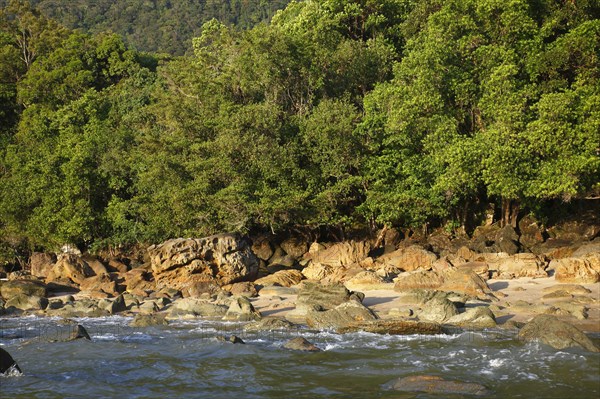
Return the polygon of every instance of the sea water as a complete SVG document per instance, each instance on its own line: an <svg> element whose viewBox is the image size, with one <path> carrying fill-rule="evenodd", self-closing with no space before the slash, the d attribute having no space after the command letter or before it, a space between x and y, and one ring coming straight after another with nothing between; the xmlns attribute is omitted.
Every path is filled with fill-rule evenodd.
<svg viewBox="0 0 600 399"><path fill-rule="evenodd" d="M115 316L107 318L75 319L86 328L92 340L64 341L64 331L58 319L28 317L0 319L0 345L12 355L25 374L18 377L0 377L0 398L316 398L450 398L458 396L395 392L389 389L389 382L400 377L419 375L439 376L445 379L479 383L487 387L493 398L600 398L600 354L575 349L556 351L541 344L520 342L513 332L498 330L429 336L422 335L394 336L365 333L339 334L298 329L255 333L244 332L242 324L186 320L174 321L168 326L136 328L127 326L131 318ZM311 353L291 351L282 347L286 341L300 335L321 348L321 352ZM220 342L215 336L236 334L245 341L245 345Z"/></svg>

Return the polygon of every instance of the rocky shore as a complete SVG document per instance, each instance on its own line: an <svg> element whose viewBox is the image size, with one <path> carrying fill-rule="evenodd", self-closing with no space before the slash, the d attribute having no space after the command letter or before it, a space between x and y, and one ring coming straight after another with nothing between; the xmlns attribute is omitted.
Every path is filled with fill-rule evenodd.
<svg viewBox="0 0 600 399"><path fill-rule="evenodd" d="M383 231L378 239L335 242L309 242L298 237L279 240L271 236L256 237L252 240L235 234L225 234L196 239L174 239L150 247L137 257L95 256L73 252L56 254L33 253L25 270L5 274L0 284L0 318L17 317L30 314L66 318L109 316L117 314L134 317L131 324L138 327L168 324L171 319L199 318L247 323L245 328L257 330L287 329L298 326L339 332L366 331L384 334L441 334L462 329L512 329L521 340L537 340L558 349L576 347L598 352L598 348L585 333L600 333L600 227L580 226L565 232L554 231L551 238L541 226L523 219L519 234L511 227L486 226L476 230L472 238L455 238L440 232L423 239L400 239L400 234L393 230Z"/></svg>

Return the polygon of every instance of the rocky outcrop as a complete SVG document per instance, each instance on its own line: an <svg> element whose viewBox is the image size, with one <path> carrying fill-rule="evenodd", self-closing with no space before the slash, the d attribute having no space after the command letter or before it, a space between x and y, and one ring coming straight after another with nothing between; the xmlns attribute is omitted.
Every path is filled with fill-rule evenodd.
<svg viewBox="0 0 600 399"><path fill-rule="evenodd" d="M262 286L273 286L290 287L295 285L299 283L304 277L300 271L296 270L282 270L270 275L263 277L253 282L257 285Z"/></svg>
<svg viewBox="0 0 600 399"><path fill-rule="evenodd" d="M550 262L550 268L555 270L555 279L560 282L567 283L587 283L591 284L600 281L600 253L592 252L593 253L588 253L580 257L576 257L557 259Z"/></svg>
<svg viewBox="0 0 600 399"><path fill-rule="evenodd" d="M284 348L292 350L300 351L317 352L321 351L319 348L302 337L298 337L290 340L286 342L283 346Z"/></svg>
<svg viewBox="0 0 600 399"><path fill-rule="evenodd" d="M354 323L376 320L378 318L366 307L356 301L351 301L340 304L333 309L324 311L310 310L306 316L306 322L309 327L321 330L324 329L337 329L342 328Z"/></svg>
<svg viewBox="0 0 600 399"><path fill-rule="evenodd" d="M254 278L258 271L258 260L252 252L248 241L235 234L222 234L199 239L175 239L169 240L159 245L148 248L153 272L158 281L161 275L171 270L185 270L178 277L198 275L205 275L213 278L222 285L229 284Z"/></svg>
<svg viewBox="0 0 600 399"><path fill-rule="evenodd" d="M476 383L448 380L446 380L438 376L422 375L400 378L390 383L389 388L393 390L404 392L423 392L436 395L452 395L487 396L491 393L483 385Z"/></svg>
<svg viewBox="0 0 600 399"><path fill-rule="evenodd" d="M323 285L316 282L304 282L299 290L295 310L288 314L293 317L304 317L309 311L318 310L330 310L341 304L351 300L353 294L341 284Z"/></svg>
<svg viewBox="0 0 600 399"><path fill-rule="evenodd" d="M93 269L79 256L72 254L63 254L58 257L57 262L48 274L45 281L49 282L63 279L67 279L73 283L80 284L87 278L95 275Z"/></svg>
<svg viewBox="0 0 600 399"><path fill-rule="evenodd" d="M581 331L572 325L560 320L554 316L548 315L538 315L523 327L519 332L519 339L526 341L540 341L556 349L564 349L572 347L579 347L594 352L600 352L600 349Z"/></svg>
<svg viewBox="0 0 600 399"><path fill-rule="evenodd" d="M241 296L233 299L226 313L223 317L223 320L230 321L253 321L260 320L262 316L252 305L248 298Z"/></svg>
<svg viewBox="0 0 600 399"><path fill-rule="evenodd" d="M186 298L175 301L168 311L168 312L171 317L184 316L190 316L194 317L199 316L205 317L222 318L227 313L228 307L226 306L214 304L207 301L195 298Z"/></svg>
<svg viewBox="0 0 600 399"><path fill-rule="evenodd" d="M280 247L285 251L285 253L291 256L296 259L301 258L308 250L309 246L306 240L298 237L292 237L285 240L280 243Z"/></svg>
<svg viewBox="0 0 600 399"><path fill-rule="evenodd" d="M30 269L31 275L42 278L46 278L50 272L56 262L56 258L53 254L37 252L33 252L29 259Z"/></svg>
<svg viewBox="0 0 600 399"><path fill-rule="evenodd" d="M49 302L47 298L31 295L17 294L19 295L14 296L7 300L5 304L5 308L13 307L17 309L28 311L42 310L47 308Z"/></svg>
<svg viewBox="0 0 600 399"><path fill-rule="evenodd" d="M324 249L312 253L308 253L304 258L312 260L312 263L326 265L330 266L334 268L338 267L347 266L360 262L367 258L371 249L370 243L367 241L344 241L329 246Z"/></svg>
<svg viewBox="0 0 600 399"><path fill-rule="evenodd" d="M472 270L462 270L457 268L453 268L442 272L428 271L418 271L401 275L396 279L394 289L401 292L416 289L430 289L444 291L451 291L459 293L463 293L472 297L485 299L494 298L492 291L484 280Z"/></svg>
<svg viewBox="0 0 600 399"><path fill-rule="evenodd" d="M547 262L537 255L529 253L521 253L510 256L504 253L500 253L493 257L488 255L486 259L490 265L490 269L492 269L492 275L494 278L507 279L526 277L539 278L549 276L545 270L547 266Z"/></svg>
<svg viewBox="0 0 600 399"><path fill-rule="evenodd" d="M34 280L12 280L10 281L0 281L0 295L5 299L9 299L15 296L20 295L28 296L47 297L47 289L46 285L41 282Z"/></svg>
<svg viewBox="0 0 600 399"><path fill-rule="evenodd" d="M434 263L437 259L437 256L433 253L428 251L417 245L413 245L408 247L399 249L393 252L383 255L376 260L376 264L397 269L401 271L413 271L418 269L427 270L431 270Z"/></svg>
<svg viewBox="0 0 600 399"><path fill-rule="evenodd" d="M454 303L446 298L437 296L426 302L422 308L418 313L419 320L441 323L460 313Z"/></svg>

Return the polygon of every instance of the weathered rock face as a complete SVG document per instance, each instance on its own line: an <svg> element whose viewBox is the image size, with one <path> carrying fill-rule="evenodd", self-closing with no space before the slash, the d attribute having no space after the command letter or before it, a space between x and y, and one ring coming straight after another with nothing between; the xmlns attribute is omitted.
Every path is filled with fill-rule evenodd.
<svg viewBox="0 0 600 399"><path fill-rule="evenodd" d="M113 277L107 274L102 274L90 277L89 277L84 280L80 283L80 291L97 292L102 292L110 296L117 296L120 290L117 284L114 280Z"/></svg>
<svg viewBox="0 0 600 399"><path fill-rule="evenodd" d="M545 240L545 230L538 221L528 214L519 221L519 229L520 233L519 242L525 247L530 249L539 244L543 243Z"/></svg>
<svg viewBox="0 0 600 399"><path fill-rule="evenodd" d="M254 282L256 285L265 286L272 286L272 285L284 287L290 287L299 283L304 277L300 271L296 270L282 270L272 274L259 279Z"/></svg>
<svg viewBox="0 0 600 399"><path fill-rule="evenodd" d="M12 357L7 351L0 347L0 375L11 375L15 374L20 375L22 372L16 362Z"/></svg>
<svg viewBox="0 0 600 399"><path fill-rule="evenodd" d="M519 333L519 338L525 341L531 341L538 340L556 349L563 349L571 347L580 347L593 352L600 352L600 350L585 334L575 327L558 319L554 316L548 315L538 315L523 327Z"/></svg>
<svg viewBox="0 0 600 399"><path fill-rule="evenodd" d="M519 237L513 228L508 225L501 228L497 225L492 225L490 226L482 226L478 227L473 234L473 240L471 247L476 251L482 253L491 253L504 252L512 255L519 251Z"/></svg>
<svg viewBox="0 0 600 399"><path fill-rule="evenodd" d="M321 350L320 349L302 337L298 337L290 340L285 343L283 347L287 349L301 351L317 352Z"/></svg>
<svg viewBox="0 0 600 399"><path fill-rule="evenodd" d="M393 252L383 255L377 259L376 263L396 268L403 271L411 271L419 269L430 270L437 259L437 256L433 253L426 250L416 245L413 245L408 247L399 249Z"/></svg>
<svg viewBox="0 0 600 399"><path fill-rule="evenodd" d="M297 326L290 322L286 320L273 317L266 317L261 320L246 324L243 328L246 331L252 332L265 331L288 330L297 329Z"/></svg>
<svg viewBox="0 0 600 399"><path fill-rule="evenodd" d="M5 307L7 308L13 307L22 310L41 310L45 309L48 305L48 299L33 295L29 295L19 294L12 297L5 303Z"/></svg>
<svg viewBox="0 0 600 399"><path fill-rule="evenodd" d="M304 282L298 293L296 308L292 313L293 316L304 316L310 311L317 309L326 310L332 309L341 304L350 300L352 294L342 284L322 285L318 283Z"/></svg>
<svg viewBox="0 0 600 399"><path fill-rule="evenodd" d="M274 253L273 247L268 237L260 237L253 241L252 248L253 253L261 260L267 261L271 258Z"/></svg>
<svg viewBox="0 0 600 399"><path fill-rule="evenodd" d="M348 266L362 261L367 258L371 248L370 243L366 241L346 241L344 242L336 243L326 248L307 255L307 258L312 260L312 263L317 264L321 264L330 266L334 268L344 266Z"/></svg>
<svg viewBox="0 0 600 399"><path fill-rule="evenodd" d="M419 270L414 272L401 274L395 281L394 289L397 291L406 291L414 289L438 289L444 282L443 274L435 272Z"/></svg>
<svg viewBox="0 0 600 399"><path fill-rule="evenodd" d="M469 269L463 270L457 268L453 268L442 272L426 271L418 271L402 275L397 278L394 288L397 291L406 291L414 289L430 289L444 291L451 291L459 293L463 293L472 297L483 298L488 298L493 297L492 291L484 280L473 271Z"/></svg>
<svg viewBox="0 0 600 399"><path fill-rule="evenodd" d="M133 294L138 295L146 296L148 291L154 291L156 288L154 277L149 269L141 267L133 269L125 273L121 274L124 280L124 284L127 291Z"/></svg>
<svg viewBox="0 0 600 399"><path fill-rule="evenodd" d="M308 279L320 281L329 276L333 274L335 270L332 266L326 264L318 263L311 262L309 265L302 270L302 275Z"/></svg>
<svg viewBox="0 0 600 399"><path fill-rule="evenodd" d="M454 316L458 315L458 310L455 304L446 298L435 297L424 304L422 310L418 313L419 319L427 321L441 323L449 319Z"/></svg>
<svg viewBox="0 0 600 399"><path fill-rule="evenodd" d="M308 250L309 246L306 241L298 237L292 237L281 242L280 246L286 253L294 258L298 259L304 255Z"/></svg>
<svg viewBox="0 0 600 399"><path fill-rule="evenodd" d="M168 312L170 316L190 316L217 317L221 318L227 313L228 307L226 306L214 304L206 301L194 298L185 298L177 301L170 307Z"/></svg>
<svg viewBox="0 0 600 399"><path fill-rule="evenodd" d="M43 297L47 296L47 290L46 286L42 283L38 281L32 280L14 280L8 281L0 282L0 295L5 299L9 299L13 297L18 295L33 296Z"/></svg>
<svg viewBox="0 0 600 399"><path fill-rule="evenodd" d="M77 284L80 284L87 278L95 275L93 269L79 256L71 254L62 254L58 259L56 263L46 277L46 281L49 282L62 279L67 279Z"/></svg>
<svg viewBox="0 0 600 399"><path fill-rule="evenodd" d="M371 321L376 319L376 316L366 307L356 301L350 301L341 304L332 309L325 311L316 311L312 310L307 313L306 322L309 327L321 330L322 329L335 329L342 328L354 323L359 322Z"/></svg>
<svg viewBox="0 0 600 399"><path fill-rule="evenodd" d="M156 247L150 247L148 251L150 256L154 279L157 289L170 288L179 290L187 297L197 297L205 293L213 294L220 290L219 286L250 279L254 277L258 271L258 260L251 251L248 242L236 235L228 235L224 234L200 239L176 239L170 240ZM150 279L142 274L131 281L140 284L144 288L152 285L145 282ZM126 274L134 274L133 270Z"/></svg>
<svg viewBox="0 0 600 399"><path fill-rule="evenodd" d="M521 253L510 256L500 253L492 264L491 268L495 269L493 275L497 278L507 279L523 277L530 277L534 278L547 277L548 275L545 269L547 266L547 262L543 259L531 253Z"/></svg>
<svg viewBox="0 0 600 399"><path fill-rule="evenodd" d="M51 254L38 252L33 252L29 259L30 265L30 271L33 276L44 278L49 274L54 265L56 261L56 257Z"/></svg>
<svg viewBox="0 0 600 399"><path fill-rule="evenodd" d="M463 327L476 328L491 328L496 327L495 317L492 311L486 306L479 306L477 307L468 309L464 312L454 316L446 320L446 323Z"/></svg>
<svg viewBox="0 0 600 399"><path fill-rule="evenodd" d="M447 395L460 395L483 396L489 395L489 391L482 385L476 383L472 383L457 381L445 380L440 377L436 376L421 375L417 376L402 377L390 383L390 388L394 390L405 392L424 392L432 394Z"/></svg>
<svg viewBox="0 0 600 399"><path fill-rule="evenodd" d="M223 320L230 321L253 321L260 320L262 316L253 306L249 300L245 297L241 296L234 299L231 303L226 313L223 318Z"/></svg>
<svg viewBox="0 0 600 399"><path fill-rule="evenodd" d="M569 283L595 283L600 281L600 253L590 253L576 259L575 257L569 258L558 259L551 261L550 268L554 268L555 272L555 279L560 282Z"/></svg>
<svg viewBox="0 0 600 399"><path fill-rule="evenodd" d="M385 279L372 271L362 271L346 281L345 285L348 287L353 287L350 289L375 289L379 288L386 283Z"/></svg>

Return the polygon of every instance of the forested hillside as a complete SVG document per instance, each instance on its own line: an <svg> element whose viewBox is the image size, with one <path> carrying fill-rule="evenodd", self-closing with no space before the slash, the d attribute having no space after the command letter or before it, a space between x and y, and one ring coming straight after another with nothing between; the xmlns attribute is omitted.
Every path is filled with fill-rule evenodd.
<svg viewBox="0 0 600 399"><path fill-rule="evenodd" d="M175 236L203 236L214 232L326 228L342 231L360 228L441 226L451 231L477 222L490 207L504 223L515 223L519 214L531 211L543 218L549 204L568 204L572 199L600 195L600 8L597 1L527 0L309 0L291 3L270 22L242 31L214 19L204 24L193 40L193 55L173 57L132 50L118 34L74 32L22 3L14 3L0 15L0 232L5 248L53 248L69 241L85 248L158 241Z"/></svg>
<svg viewBox="0 0 600 399"><path fill-rule="evenodd" d="M111 31L120 35L127 44L140 51L161 52L176 55L191 53L191 39L199 34L203 23L215 18L227 25L247 29L259 23L268 21L276 11L285 7L290 0L117 0L30 0L31 4L39 9L45 16L53 19L71 29L81 29L85 32L96 34L107 31ZM10 0L0 0L0 7L5 6Z"/></svg>

